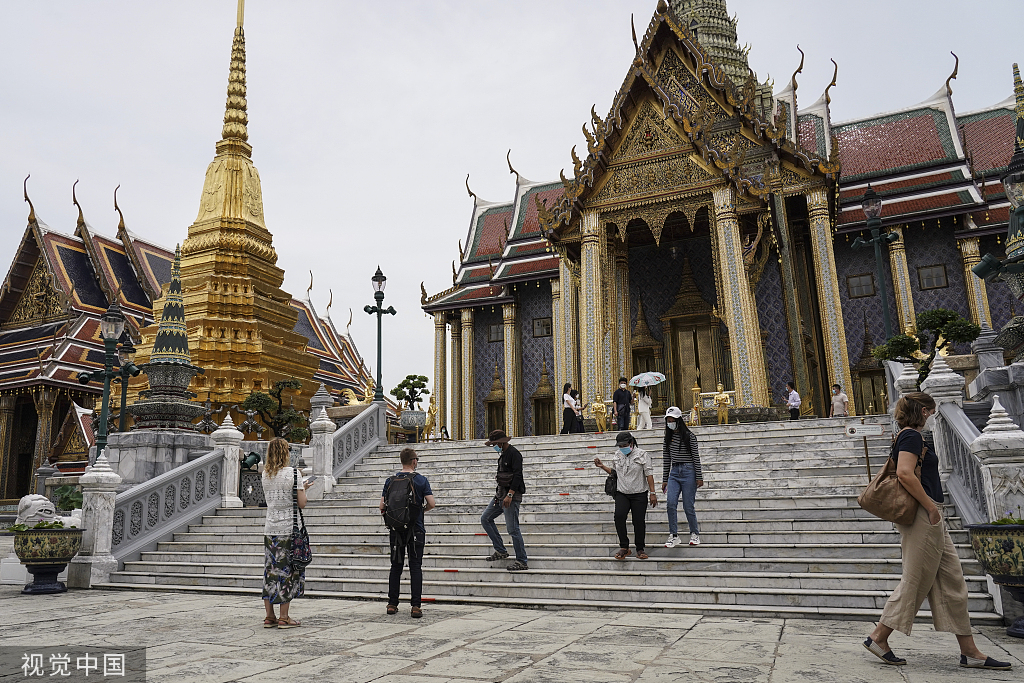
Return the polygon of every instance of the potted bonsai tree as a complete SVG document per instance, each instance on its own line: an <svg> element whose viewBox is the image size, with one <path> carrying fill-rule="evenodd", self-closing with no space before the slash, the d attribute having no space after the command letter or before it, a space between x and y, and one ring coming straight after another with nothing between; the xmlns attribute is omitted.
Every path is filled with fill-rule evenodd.
<svg viewBox="0 0 1024 683"><path fill-rule="evenodd" d="M937 354L956 344L968 344L976 340L982 330L979 326L965 319L958 313L952 310L939 308L919 313L916 319L918 332L911 334L897 334L872 350L872 354L876 359L914 363L918 371L918 386L928 376L932 362Z"/></svg>
<svg viewBox="0 0 1024 683"><path fill-rule="evenodd" d="M57 518L54 504L43 496L34 494L20 499L17 522L8 529L15 534L14 546L15 554L33 577L33 582L23 589L22 594L48 594L65 592L68 588L56 578L81 548L83 528L65 527L65 521L76 523L68 518Z"/></svg>
<svg viewBox="0 0 1024 683"><path fill-rule="evenodd" d="M418 404L422 401L424 396L430 393L425 387L428 381L427 376L417 375L408 375L401 383L389 392L400 402L403 402L409 407L401 412L400 419L401 426L407 429L422 428L426 422L426 412L418 409Z"/></svg>
<svg viewBox="0 0 1024 683"><path fill-rule="evenodd" d="M965 525L970 533L971 544L975 555L985 572L990 575L995 583L1005 587L1015 600L1024 603L1024 521L1018 508L1017 516L1013 516L1012 511L1006 511L1006 516L987 524ZM1019 617L1006 631L1007 635L1024 639L1024 617Z"/></svg>

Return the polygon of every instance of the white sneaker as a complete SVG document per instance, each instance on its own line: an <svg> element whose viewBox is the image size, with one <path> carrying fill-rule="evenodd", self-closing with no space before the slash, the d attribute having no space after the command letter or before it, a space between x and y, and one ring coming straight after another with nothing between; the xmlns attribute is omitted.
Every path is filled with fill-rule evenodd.
<svg viewBox="0 0 1024 683"><path fill-rule="evenodd" d="M700 538L698 534L691 533L689 543L690 546L696 546L700 545Z"/></svg>
<svg viewBox="0 0 1024 683"><path fill-rule="evenodd" d="M671 535L665 543L665 547L672 548L682 544L681 539L675 535Z"/></svg>

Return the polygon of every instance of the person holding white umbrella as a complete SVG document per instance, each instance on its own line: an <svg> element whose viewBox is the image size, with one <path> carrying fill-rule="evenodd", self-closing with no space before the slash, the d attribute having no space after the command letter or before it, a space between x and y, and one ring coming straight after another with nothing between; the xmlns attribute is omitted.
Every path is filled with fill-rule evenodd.
<svg viewBox="0 0 1024 683"><path fill-rule="evenodd" d="M654 386L665 381L665 377L662 373L654 372L644 372L635 376L629 381L629 385L638 388L639 394L637 405L639 418L636 430L653 429L653 424L651 418L651 408L653 401L650 395L649 387Z"/></svg>

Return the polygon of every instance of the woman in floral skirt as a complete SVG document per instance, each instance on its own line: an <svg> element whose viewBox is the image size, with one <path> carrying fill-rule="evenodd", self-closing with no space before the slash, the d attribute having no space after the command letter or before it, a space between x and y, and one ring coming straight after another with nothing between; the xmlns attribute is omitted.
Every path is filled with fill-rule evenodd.
<svg viewBox="0 0 1024 683"><path fill-rule="evenodd" d="M288 616L290 602L304 594L304 569L299 568L293 569L291 565L291 538L293 522L293 498L297 495L298 508L304 508L306 504L305 486L297 487L295 469L287 465L289 461L289 444L284 438L274 438L269 444L262 480L267 509L264 532L265 566L262 596L266 610L265 628L277 627L282 629L297 627L301 624ZM280 604L280 618L275 615L274 604Z"/></svg>

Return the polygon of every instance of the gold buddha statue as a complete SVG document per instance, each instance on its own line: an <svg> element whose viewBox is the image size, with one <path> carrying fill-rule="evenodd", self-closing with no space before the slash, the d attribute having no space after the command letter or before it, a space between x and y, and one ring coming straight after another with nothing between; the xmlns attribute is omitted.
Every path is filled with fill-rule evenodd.
<svg viewBox="0 0 1024 683"><path fill-rule="evenodd" d="M432 394L429 400L429 404L426 413L425 424L423 430L424 439L429 440L432 436L435 428L437 412L438 412L435 402L435 398Z"/></svg>
<svg viewBox="0 0 1024 683"><path fill-rule="evenodd" d="M713 398L714 403L717 408L717 412L718 424L728 424L728 407L731 402L730 396L724 391L724 387L721 383L717 383L717 392Z"/></svg>
<svg viewBox="0 0 1024 683"><path fill-rule="evenodd" d="M598 433L607 431L607 407L603 401L601 395L597 394L590 407L591 413L596 420Z"/></svg>

